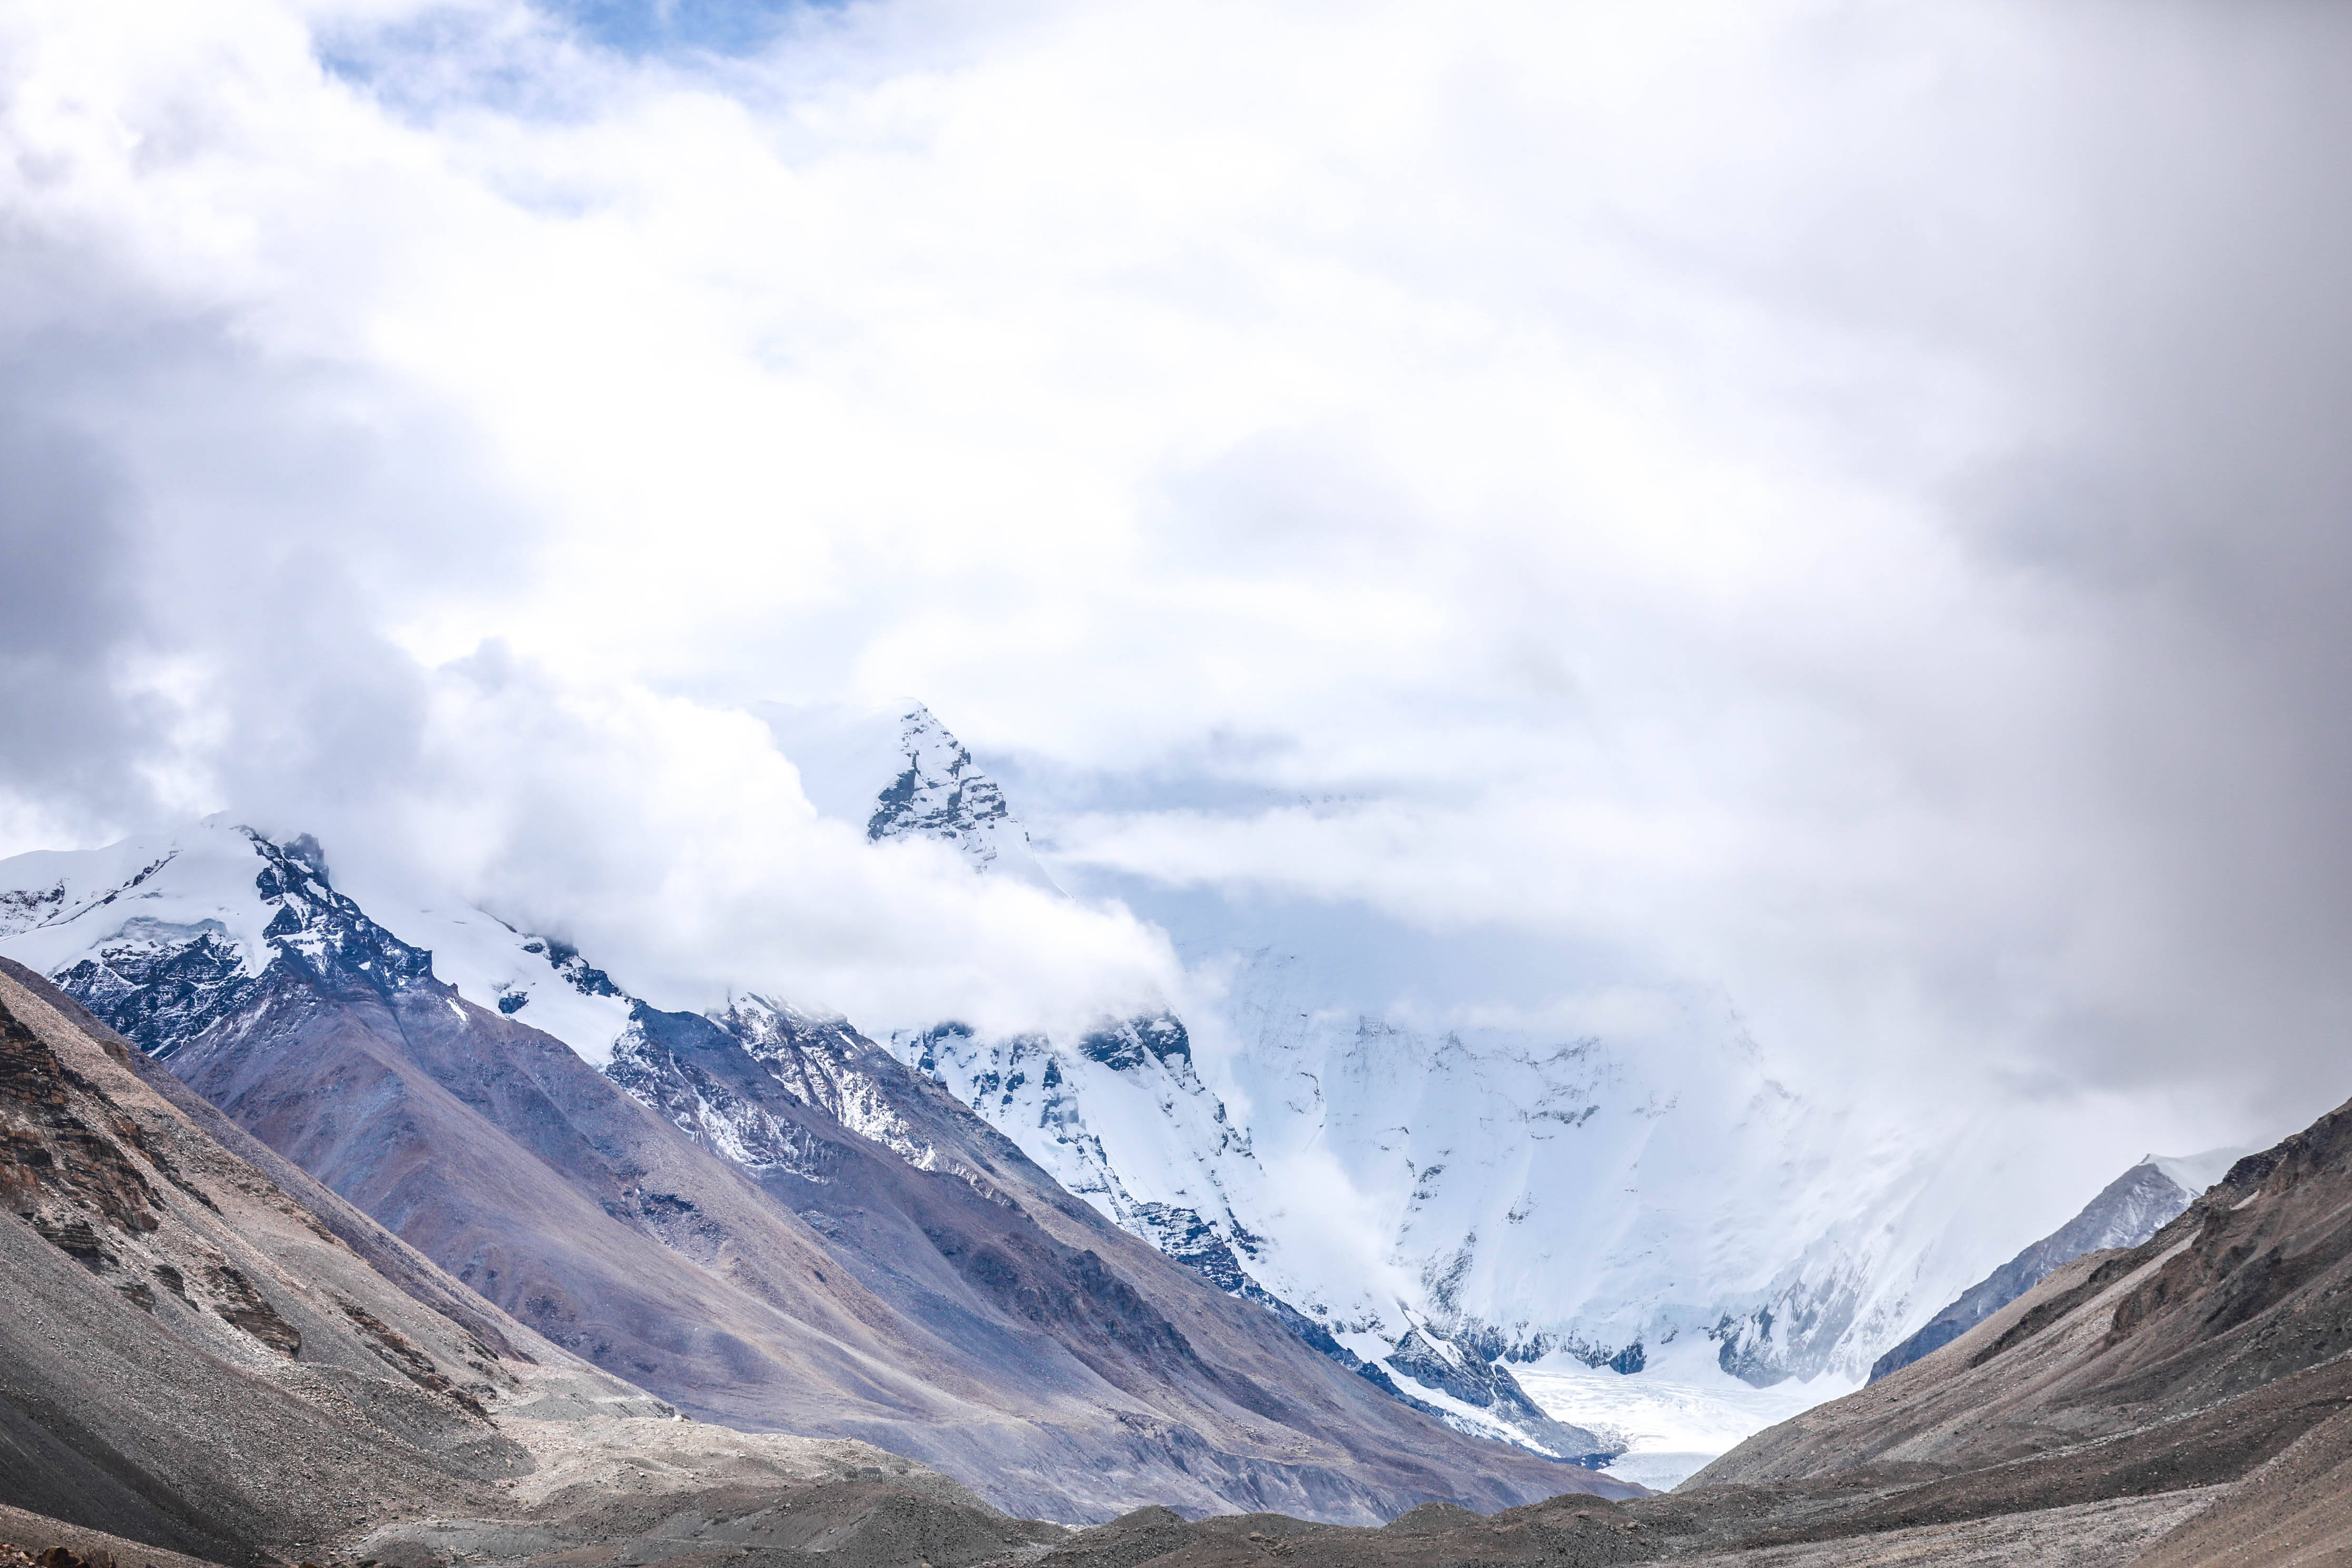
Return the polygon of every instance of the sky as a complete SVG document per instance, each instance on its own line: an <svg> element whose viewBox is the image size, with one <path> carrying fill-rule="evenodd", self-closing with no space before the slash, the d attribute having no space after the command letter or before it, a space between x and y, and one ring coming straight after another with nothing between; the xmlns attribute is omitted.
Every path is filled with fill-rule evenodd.
<svg viewBox="0 0 2352 1568"><path fill-rule="evenodd" d="M1716 987L1790 1071L1907 1117L2032 1111L2088 1127L2093 1155L2271 1139L2350 1095L2352 625L2352 13L2319 5L1055 4L25 0L0 27L0 854L100 842L221 809L589 938L680 996L750 978L880 1024L961 1012L1000 1022L1192 993L1214 932L1299 930L1367 955L1427 1017L1565 1027L1624 990ZM750 704L926 702L1003 777L1074 902L981 885L922 845L877 854L812 814Z"/></svg>

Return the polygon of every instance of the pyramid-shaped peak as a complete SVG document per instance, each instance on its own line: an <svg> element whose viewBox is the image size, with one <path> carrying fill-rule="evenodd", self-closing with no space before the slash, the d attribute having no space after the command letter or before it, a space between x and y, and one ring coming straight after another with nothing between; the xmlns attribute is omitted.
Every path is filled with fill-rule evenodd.
<svg viewBox="0 0 2352 1568"><path fill-rule="evenodd" d="M1053 885L1035 860L1027 832L1013 812L999 784L976 764L970 752L923 703L912 703L901 717L897 773L878 790L866 829L870 841L921 837L954 844L976 870L1009 872L1048 887Z"/></svg>
<svg viewBox="0 0 2352 1568"><path fill-rule="evenodd" d="M1052 891L1060 891L1035 857L1027 833L999 784L973 759L971 752L925 703L910 698L887 705L758 703L749 710L767 725L779 748L799 771L803 792L820 815L858 826L872 843L921 837L954 845L974 870L1006 875Z"/></svg>

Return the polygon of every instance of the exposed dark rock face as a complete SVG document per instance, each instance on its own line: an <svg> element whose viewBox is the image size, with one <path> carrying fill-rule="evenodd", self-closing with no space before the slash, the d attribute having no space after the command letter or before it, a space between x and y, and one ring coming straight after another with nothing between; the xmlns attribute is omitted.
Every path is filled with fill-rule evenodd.
<svg viewBox="0 0 2352 1568"><path fill-rule="evenodd" d="M588 964L573 946L552 938L534 938L523 944L524 952L545 954L551 965L576 990L583 995L618 997L624 994L604 972Z"/></svg>
<svg viewBox="0 0 2352 1568"><path fill-rule="evenodd" d="M1183 1025L1173 1014L1163 1012L1109 1024L1083 1037L1078 1049L1092 1059L1118 1069L1140 1066L1147 1058L1160 1061L1187 1081L1194 1081L1190 1037Z"/></svg>
<svg viewBox="0 0 2352 1568"><path fill-rule="evenodd" d="M386 994L431 980L431 952L401 942L330 886L313 840L307 854L295 854L244 829L257 852L256 892L263 903L276 910L264 931L270 952L257 973L217 922L192 931L163 927L150 920L133 919L93 957L55 977L62 987L154 1058L167 1058L189 1042L229 1021L262 1011L278 993L308 981L364 984Z"/></svg>
<svg viewBox="0 0 2352 1568"><path fill-rule="evenodd" d="M904 765L879 792L866 830L870 841L918 835L960 844L987 837L992 830L1019 829L999 784L977 767L968 749L943 730L926 710L918 705L904 719L900 746Z"/></svg>
<svg viewBox="0 0 2352 1568"><path fill-rule="evenodd" d="M174 946L161 933L133 926L102 961L85 961L60 979L79 996L121 1021L126 1031L157 1042L157 1054L168 1055L171 1048L234 1014L250 999L259 982L247 975L238 951L224 932L206 931Z"/></svg>
<svg viewBox="0 0 2352 1568"><path fill-rule="evenodd" d="M0 889L0 936L32 928L54 918L65 910L68 890L61 881L52 887L41 888Z"/></svg>
<svg viewBox="0 0 2352 1568"><path fill-rule="evenodd" d="M2025 1249L1937 1313L1916 1333L1881 1356L1870 1370L1873 1383L1942 1347L2027 1291L2062 1265L2094 1250L2139 1246L2189 1205L2193 1197L2153 1163L2137 1165L2112 1183L2064 1226Z"/></svg>
<svg viewBox="0 0 2352 1568"><path fill-rule="evenodd" d="M1157 1249L1172 1260L1187 1268L1219 1289L1232 1294L1248 1295L1254 1285L1224 1237L1194 1209L1163 1203L1145 1203L1137 1205L1138 1215Z"/></svg>

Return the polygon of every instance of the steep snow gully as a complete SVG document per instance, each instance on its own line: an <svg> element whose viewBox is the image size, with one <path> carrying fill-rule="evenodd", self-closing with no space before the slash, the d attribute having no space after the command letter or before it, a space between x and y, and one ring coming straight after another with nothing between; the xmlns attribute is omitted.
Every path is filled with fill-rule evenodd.
<svg viewBox="0 0 2352 1568"><path fill-rule="evenodd" d="M1266 947L1232 954L1234 980L1201 1023L1231 1047L1205 1056L1174 1011L1100 1020L1086 1030L990 1036L952 1019L871 1042L848 1022L745 992L698 1017L653 1009L588 954L446 897L422 907L368 890L365 907L331 883L324 848L306 837L278 844L217 818L90 852L29 854L0 864L0 952L41 972L162 1059L273 1005L281 954L355 973L446 985L459 1017L469 1004L541 1031L755 1182L826 1180L839 1150L805 1120L812 1110L904 1168L992 1185L925 1092L978 1118L1060 1189L1226 1296L1249 1304L1354 1383L1456 1430L1653 1486L1669 1485L1751 1433L1935 1349L2089 1247L2135 1244L2189 1202L2202 1169L2159 1162L2129 1172L2072 1226L1974 1287L1945 1240L1964 1187L1917 1160L1864 1148L1783 1086L1725 1005L1699 995L1638 1043L1420 1025L1330 1003L1312 956ZM819 807L879 841L919 835L957 847L977 875L1013 877L1060 894L1002 788L926 708L876 718L771 707L761 710ZM698 1030L758 1063L759 1082L705 1070Z"/></svg>

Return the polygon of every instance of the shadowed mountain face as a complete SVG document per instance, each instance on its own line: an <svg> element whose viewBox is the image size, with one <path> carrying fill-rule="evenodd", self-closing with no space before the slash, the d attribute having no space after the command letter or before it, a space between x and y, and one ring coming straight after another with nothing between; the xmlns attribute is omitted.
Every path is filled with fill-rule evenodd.
<svg viewBox="0 0 2352 1568"><path fill-rule="evenodd" d="M1569 1489L1628 1490L1587 1471L1458 1435L1315 1353L1260 1307L1225 1296L1101 1219L945 1094L845 1028L746 1007L719 1021L639 1007L609 1079L554 1038L461 998L433 977L430 954L401 943L330 887L312 861L255 840L268 953L225 952L218 932L136 931L58 977L243 1128L539 1333L700 1416L742 1428L859 1437L939 1466L1011 1511L1084 1521L1153 1501L1202 1511L1258 1507L1369 1523L1433 1498L1505 1507Z"/></svg>

